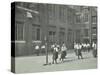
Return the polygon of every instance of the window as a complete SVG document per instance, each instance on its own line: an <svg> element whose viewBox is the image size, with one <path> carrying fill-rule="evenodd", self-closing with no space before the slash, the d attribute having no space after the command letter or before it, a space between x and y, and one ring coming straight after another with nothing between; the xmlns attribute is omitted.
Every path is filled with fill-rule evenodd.
<svg viewBox="0 0 100 75"><path fill-rule="evenodd" d="M76 15L76 23L80 23L81 21L80 15Z"/></svg>
<svg viewBox="0 0 100 75"><path fill-rule="evenodd" d="M63 43L65 40L65 28L60 27L62 28L60 28L59 37L59 43Z"/></svg>
<svg viewBox="0 0 100 75"><path fill-rule="evenodd" d="M18 40L24 40L24 24L20 22L16 22L15 29L15 39Z"/></svg>
<svg viewBox="0 0 100 75"><path fill-rule="evenodd" d="M48 13L49 23L55 22L54 21L55 17L55 5L49 5L48 3Z"/></svg>
<svg viewBox="0 0 100 75"><path fill-rule="evenodd" d="M51 36L52 35L52 31L49 31L49 36Z"/></svg>
<svg viewBox="0 0 100 75"><path fill-rule="evenodd" d="M86 12L84 15L84 22L88 22L88 14Z"/></svg>
<svg viewBox="0 0 100 75"><path fill-rule="evenodd" d="M70 29L68 29L68 42L72 43L70 42L72 42L72 30Z"/></svg>
<svg viewBox="0 0 100 75"><path fill-rule="evenodd" d="M83 10L84 15L83 18L84 22L88 22L89 20L89 8L88 7L84 7Z"/></svg>
<svg viewBox="0 0 100 75"><path fill-rule="evenodd" d="M67 19L69 23L69 24L73 24L75 20L75 11L71 9L66 10L68 11L67 14L68 19L67 17Z"/></svg>
<svg viewBox="0 0 100 75"><path fill-rule="evenodd" d="M41 29L37 28L36 33L37 33L36 40L40 40L40 30Z"/></svg>
<svg viewBox="0 0 100 75"><path fill-rule="evenodd" d="M85 7L84 10L85 13L88 13L89 12L89 8L87 7Z"/></svg>
<svg viewBox="0 0 100 75"><path fill-rule="evenodd" d="M63 10L65 10L63 6L60 6L59 14L59 18L61 22L65 22L65 11Z"/></svg>
<svg viewBox="0 0 100 75"><path fill-rule="evenodd" d="M97 29L92 29L92 34L97 34Z"/></svg>
<svg viewBox="0 0 100 75"><path fill-rule="evenodd" d="M40 26L41 25L32 25L32 40L40 40L41 39Z"/></svg>
<svg viewBox="0 0 100 75"><path fill-rule="evenodd" d="M56 40L56 31L57 29L55 25L49 25L48 28L48 40L50 43L54 43Z"/></svg>
<svg viewBox="0 0 100 75"><path fill-rule="evenodd" d="M49 41L54 42L55 41L55 37L56 33L55 31L49 31Z"/></svg>
<svg viewBox="0 0 100 75"><path fill-rule="evenodd" d="M97 17L96 16L92 16L92 23L97 23Z"/></svg>

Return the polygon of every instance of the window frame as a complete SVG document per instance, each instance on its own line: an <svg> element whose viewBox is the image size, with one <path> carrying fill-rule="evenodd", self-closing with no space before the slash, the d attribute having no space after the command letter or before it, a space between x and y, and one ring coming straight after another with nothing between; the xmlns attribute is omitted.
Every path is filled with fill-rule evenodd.
<svg viewBox="0 0 100 75"><path fill-rule="evenodd" d="M24 30L25 25L24 22L16 21L15 24L15 42L18 43L25 43L25 39L24 34L25 28ZM19 34L18 31L19 33L19 29L18 25L22 25L22 39L19 39ZM17 27L17 28L16 29L16 27Z"/></svg>

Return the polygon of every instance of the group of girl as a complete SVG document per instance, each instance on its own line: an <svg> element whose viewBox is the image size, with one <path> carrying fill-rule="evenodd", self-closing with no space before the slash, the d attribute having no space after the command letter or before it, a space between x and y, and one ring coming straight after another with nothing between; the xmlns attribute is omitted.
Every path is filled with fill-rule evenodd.
<svg viewBox="0 0 100 75"><path fill-rule="evenodd" d="M63 44L60 48L60 46L56 44L52 47L53 49L53 54L52 59L53 59L52 63L54 64L55 62L57 65L57 60L59 56L59 52L60 53L60 57L59 60L63 62L64 58L65 59L67 52L66 53L67 49L67 48L65 44Z"/></svg>

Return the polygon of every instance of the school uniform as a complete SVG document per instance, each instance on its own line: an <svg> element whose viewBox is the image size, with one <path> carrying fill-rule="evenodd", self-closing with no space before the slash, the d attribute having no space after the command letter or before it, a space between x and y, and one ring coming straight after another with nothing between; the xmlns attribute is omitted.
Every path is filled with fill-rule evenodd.
<svg viewBox="0 0 100 75"><path fill-rule="evenodd" d="M58 48L56 47L54 47L53 54L53 58L52 56L53 60L53 64L54 62L55 60L55 63L57 63L58 53Z"/></svg>
<svg viewBox="0 0 100 75"><path fill-rule="evenodd" d="M74 44L74 50L77 57L77 44Z"/></svg>
<svg viewBox="0 0 100 75"><path fill-rule="evenodd" d="M82 45L78 45L78 58L79 60L81 56L81 59L83 59L81 49L82 51Z"/></svg>

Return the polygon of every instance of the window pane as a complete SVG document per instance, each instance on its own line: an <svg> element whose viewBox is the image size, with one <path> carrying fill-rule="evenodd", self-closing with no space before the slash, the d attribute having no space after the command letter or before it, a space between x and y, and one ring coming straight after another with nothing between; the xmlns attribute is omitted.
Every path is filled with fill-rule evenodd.
<svg viewBox="0 0 100 75"><path fill-rule="evenodd" d="M92 16L92 23L96 23L97 21L97 17L96 16Z"/></svg>
<svg viewBox="0 0 100 75"><path fill-rule="evenodd" d="M37 40L40 40L40 29L37 29Z"/></svg>
<svg viewBox="0 0 100 75"><path fill-rule="evenodd" d="M40 25L33 24L32 27L32 40L40 40L41 36L40 31Z"/></svg>
<svg viewBox="0 0 100 75"><path fill-rule="evenodd" d="M15 31L16 35L15 34L16 38L14 39L19 40L24 40L23 37L24 39L23 34L24 36L23 29L24 31L23 26L24 26L23 23L16 23L15 29L16 33Z"/></svg>
<svg viewBox="0 0 100 75"><path fill-rule="evenodd" d="M84 17L84 22L88 22L88 14L86 13Z"/></svg>
<svg viewBox="0 0 100 75"><path fill-rule="evenodd" d="M52 35L52 31L49 31L49 36L51 36Z"/></svg>
<svg viewBox="0 0 100 75"><path fill-rule="evenodd" d="M36 27L32 26L32 40L35 40L36 35L35 32L35 28Z"/></svg>
<svg viewBox="0 0 100 75"><path fill-rule="evenodd" d="M80 15L77 15L76 18L76 23L80 23L81 21Z"/></svg>

